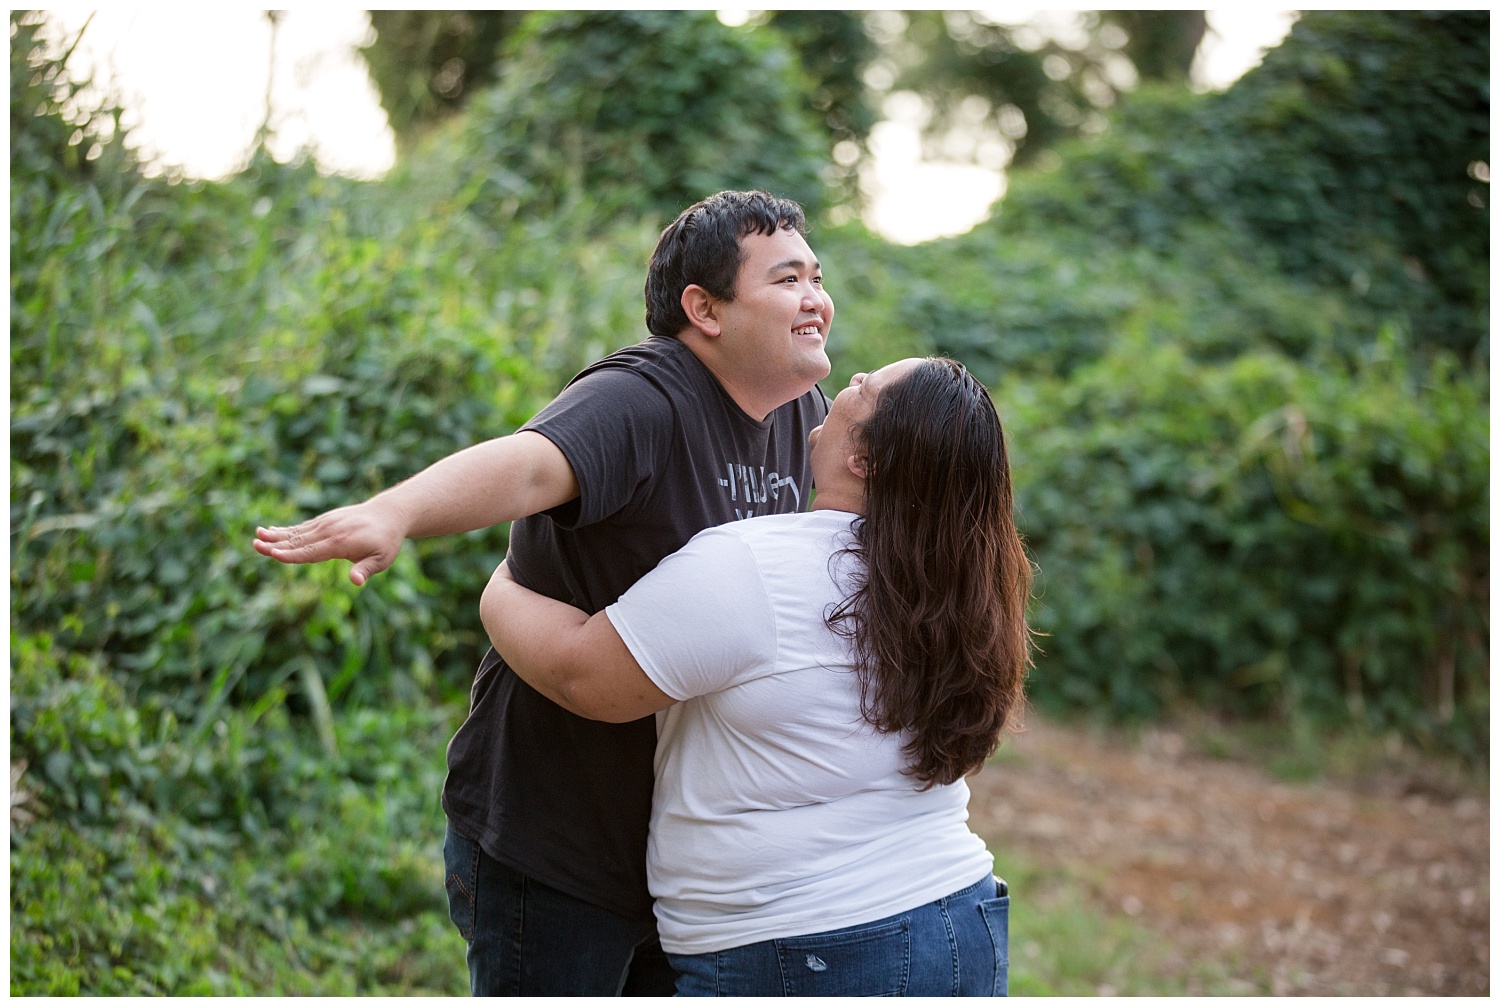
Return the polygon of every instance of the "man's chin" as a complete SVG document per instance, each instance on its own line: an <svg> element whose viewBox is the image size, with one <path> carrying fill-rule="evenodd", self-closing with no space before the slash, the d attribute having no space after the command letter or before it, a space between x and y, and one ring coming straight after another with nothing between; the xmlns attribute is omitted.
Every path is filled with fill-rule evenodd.
<svg viewBox="0 0 1500 1007"><path fill-rule="evenodd" d="M799 365L789 368L787 373L795 372L796 376L795 385L789 377L787 384L782 386L786 395L785 402L793 401L810 392L817 384L831 373L831 363L825 353L820 352L816 354L810 354L802 358Z"/></svg>
<svg viewBox="0 0 1500 1007"><path fill-rule="evenodd" d="M812 378L814 384L829 376L831 372L831 362L825 351L821 351L810 359L810 371L816 371L816 376Z"/></svg>
<svg viewBox="0 0 1500 1007"><path fill-rule="evenodd" d="M805 388L804 386L797 396L808 393L820 381L828 377L831 372L831 363L825 353L821 354L818 358L810 359L802 375L805 381Z"/></svg>

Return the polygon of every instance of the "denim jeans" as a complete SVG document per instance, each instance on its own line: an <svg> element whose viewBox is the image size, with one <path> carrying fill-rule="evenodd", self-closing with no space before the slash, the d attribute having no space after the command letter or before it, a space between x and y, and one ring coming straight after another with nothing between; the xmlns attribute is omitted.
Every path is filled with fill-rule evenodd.
<svg viewBox="0 0 1500 1007"><path fill-rule="evenodd" d="M869 923L812 935L768 940L723 951L691 955L666 955L681 975L677 985L678 996L1002 996L1008 994L1008 892L1003 881L987 877L965 889L912 910Z"/></svg>
<svg viewBox="0 0 1500 1007"><path fill-rule="evenodd" d="M632 920L553 889L502 864L485 854L477 843L449 828L445 837L444 862L450 917L466 941L471 994L477 996L511 995L563 996L672 995L675 975L659 946L654 924Z"/></svg>

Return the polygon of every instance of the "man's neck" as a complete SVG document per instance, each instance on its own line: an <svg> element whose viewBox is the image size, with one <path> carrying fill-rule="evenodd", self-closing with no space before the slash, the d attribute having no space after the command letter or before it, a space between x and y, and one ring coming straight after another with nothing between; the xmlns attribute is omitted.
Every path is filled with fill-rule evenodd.
<svg viewBox="0 0 1500 1007"><path fill-rule="evenodd" d="M693 354L744 413L756 422L762 422L776 409L810 391L816 382L809 383L805 388L780 389L771 391L751 385L741 380L705 345L701 337L696 339L686 333L678 338Z"/></svg>

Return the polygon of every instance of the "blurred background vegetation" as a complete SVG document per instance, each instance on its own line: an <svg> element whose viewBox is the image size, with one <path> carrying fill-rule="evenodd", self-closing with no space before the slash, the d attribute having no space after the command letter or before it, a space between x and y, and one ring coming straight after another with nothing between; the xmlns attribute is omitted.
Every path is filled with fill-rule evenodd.
<svg viewBox="0 0 1500 1007"><path fill-rule="evenodd" d="M11 12L11 988L13 993L462 993L462 944L444 917L439 869L441 757L484 645L475 602L506 544L505 529L416 543L362 591L339 565L290 571L251 552L253 530L366 497L462 446L515 429L587 361L644 337L640 288L656 232L685 204L723 187L765 187L803 200L839 311L830 389L856 371L910 353L951 352L991 385L1011 436L1022 526L1040 570L1033 624L1046 635L1029 690L1039 709L1141 721L1190 707L1222 717L1382 735L1483 766L1488 762L1489 13L1308 12L1261 65L1224 93L1194 94L1184 77L1204 28L1202 12L1096 12L1083 48L1067 48L963 12L772 12L734 28L703 12L375 12L367 59L402 155L386 179L357 183L255 150L243 172L218 183L150 177L130 152L115 103L87 97L31 13ZM934 108L929 141L952 153L1011 162L1008 193L987 222L963 236L905 248L859 224L855 178L876 113L871 80L921 93ZM1069 977L1032 977L1033 991L1068 990Z"/></svg>

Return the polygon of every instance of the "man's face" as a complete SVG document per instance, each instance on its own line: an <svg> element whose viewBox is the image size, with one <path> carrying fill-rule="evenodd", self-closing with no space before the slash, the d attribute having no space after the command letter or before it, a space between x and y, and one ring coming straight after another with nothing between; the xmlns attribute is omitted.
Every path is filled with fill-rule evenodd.
<svg viewBox="0 0 1500 1007"><path fill-rule="evenodd" d="M825 349L835 305L823 289L820 266L802 235L781 228L772 234L750 234L741 239L743 259L737 274L734 300L717 305L728 352L732 353L738 368L764 386L802 389L787 398L802 394L832 369Z"/></svg>

